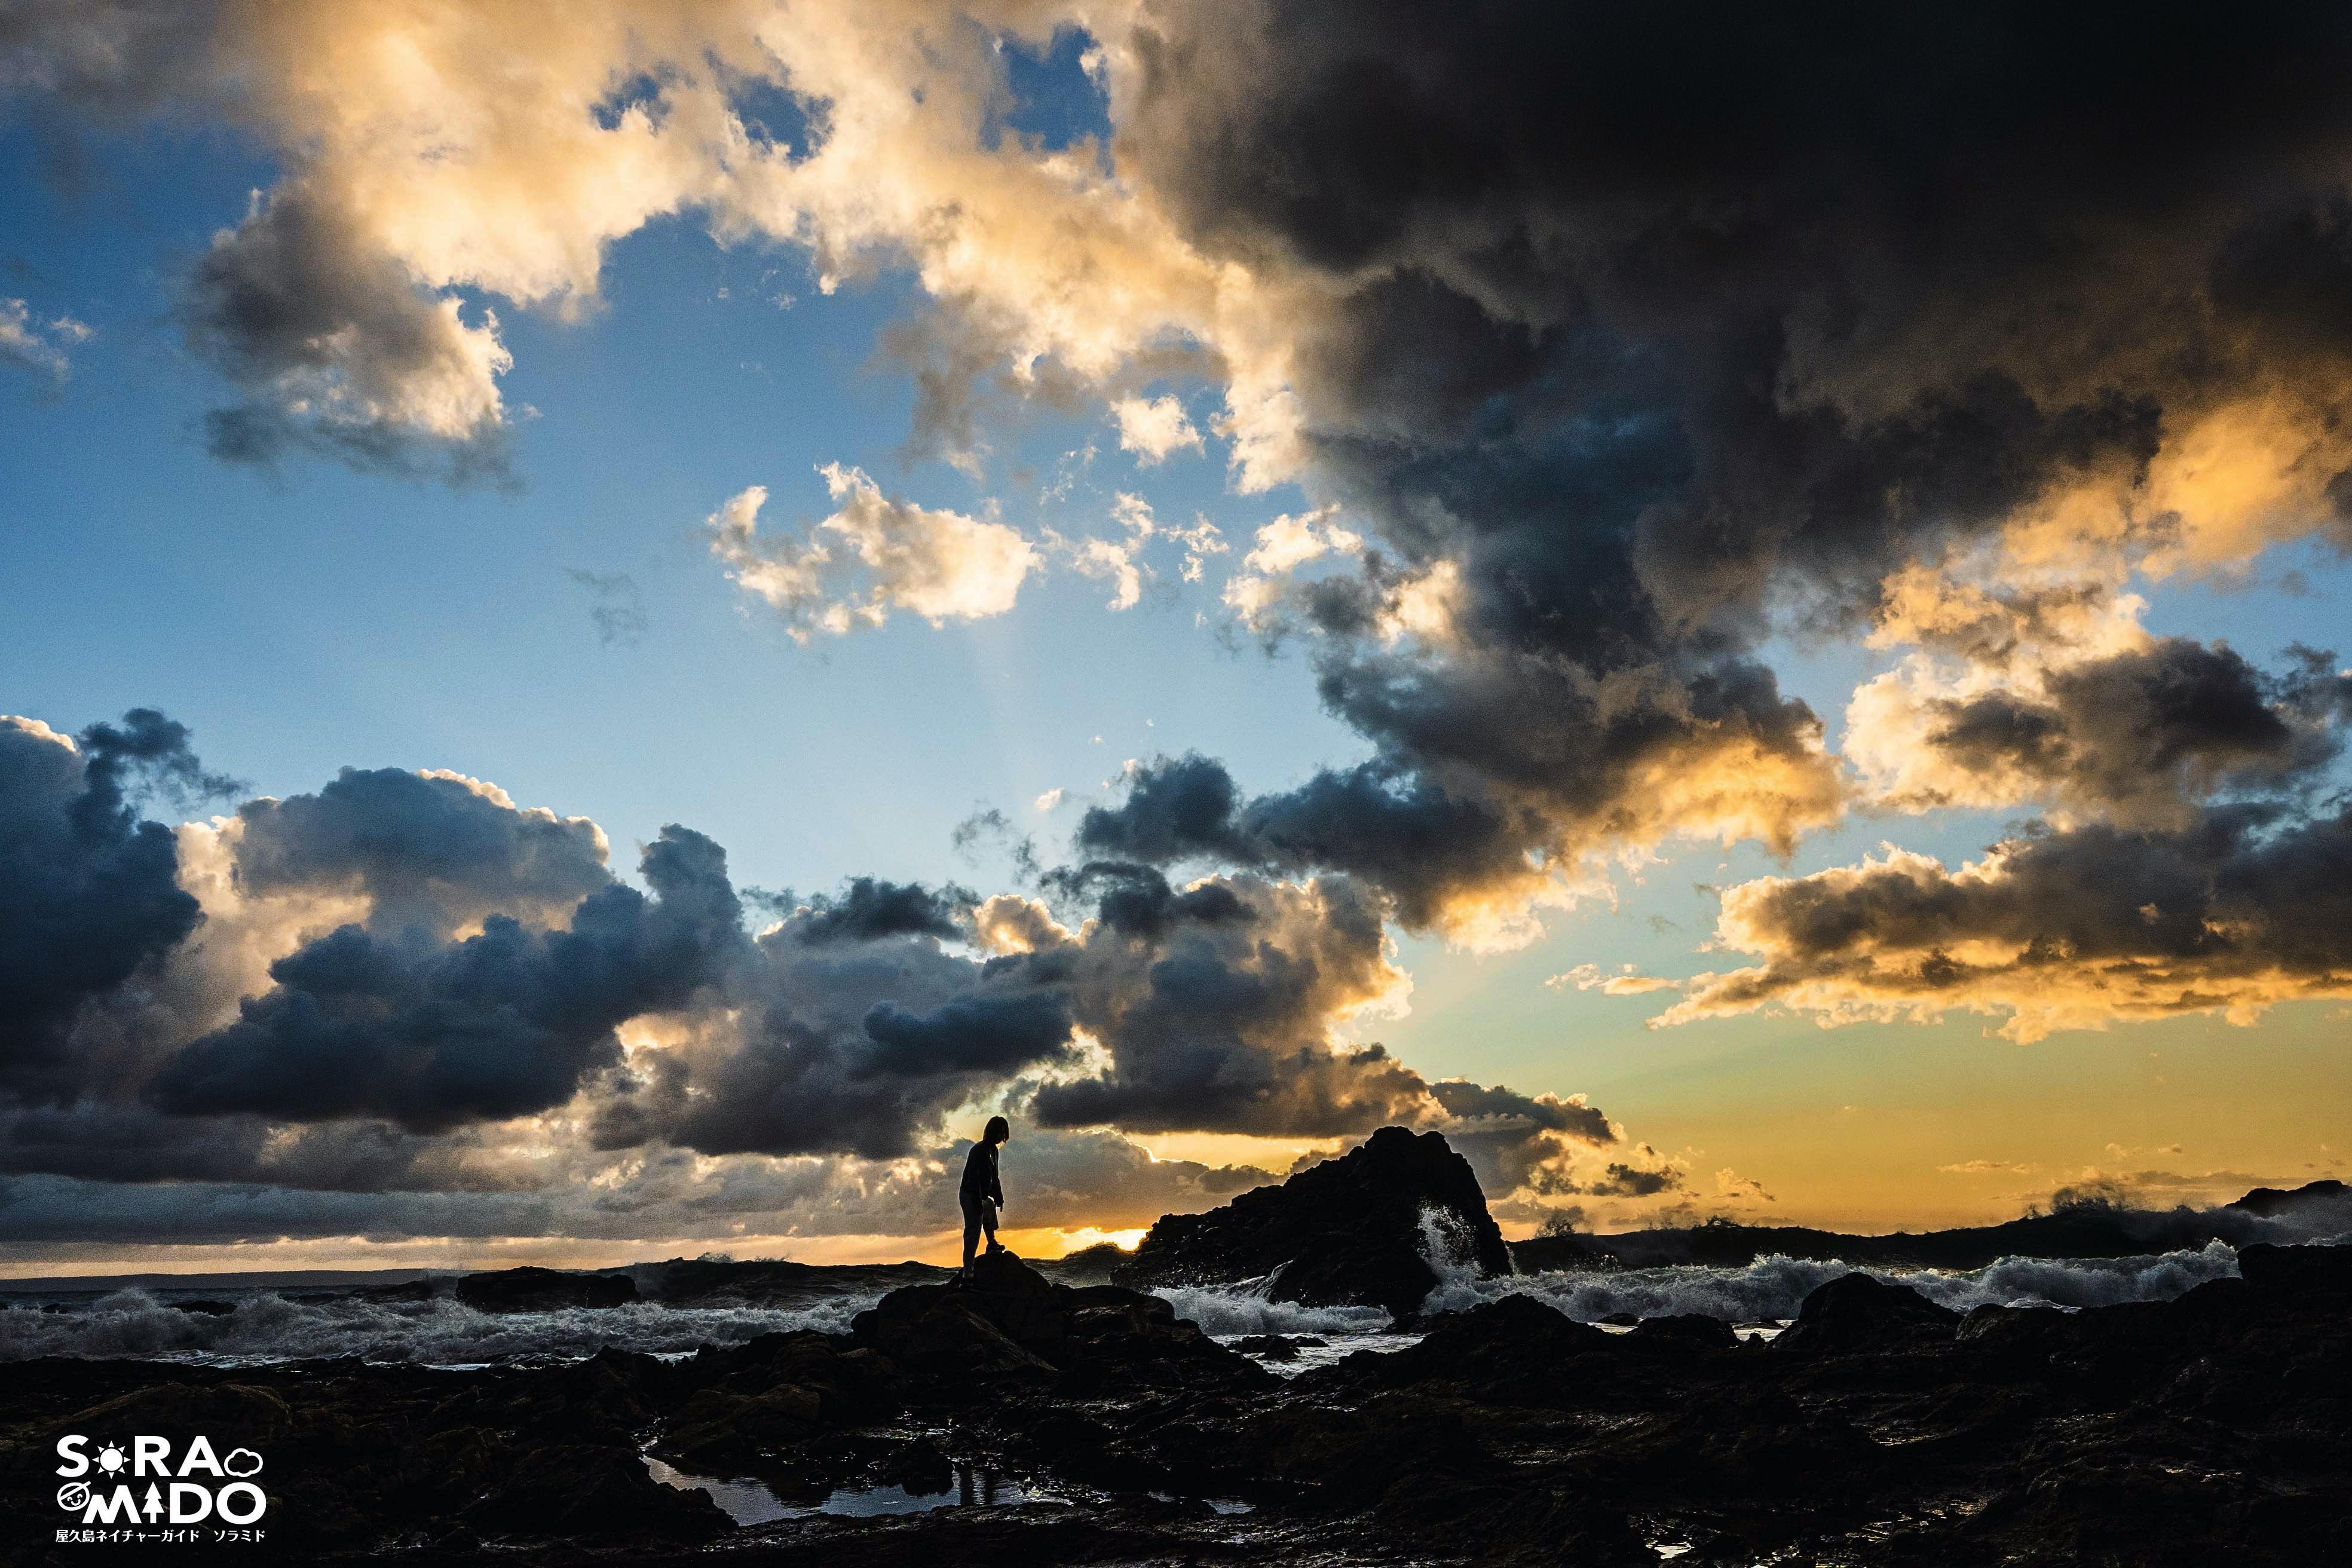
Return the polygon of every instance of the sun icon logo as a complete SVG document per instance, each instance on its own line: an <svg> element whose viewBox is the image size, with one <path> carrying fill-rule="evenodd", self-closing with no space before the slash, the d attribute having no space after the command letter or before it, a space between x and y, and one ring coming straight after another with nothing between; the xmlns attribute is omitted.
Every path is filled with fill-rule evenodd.
<svg viewBox="0 0 2352 1568"><path fill-rule="evenodd" d="M97 1465L110 1477L120 1473L127 1462L127 1457L119 1446L110 1443L101 1448L96 1458Z"/></svg>

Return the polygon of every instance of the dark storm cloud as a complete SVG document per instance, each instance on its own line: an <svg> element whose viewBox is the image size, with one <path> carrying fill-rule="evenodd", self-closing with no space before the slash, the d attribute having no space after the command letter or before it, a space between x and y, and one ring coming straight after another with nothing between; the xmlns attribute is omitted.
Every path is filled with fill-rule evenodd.
<svg viewBox="0 0 2352 1568"><path fill-rule="evenodd" d="M563 1207L545 1194L429 1192L353 1193L198 1182L148 1185L46 1176L0 1177L0 1255L37 1255L63 1245L111 1244L220 1245L324 1237L356 1237L385 1242L413 1236L478 1237L562 1234Z"/></svg>
<svg viewBox="0 0 2352 1568"><path fill-rule="evenodd" d="M248 402L209 413L204 421L206 445L215 458L268 466L290 450L331 457L362 468L396 473L443 472L453 483L482 479L513 485L493 374L506 360L492 329L467 328L453 304L423 292L403 265L364 238L331 199L294 184L278 188L237 227L220 234L189 276L183 310L188 346L249 395Z"/></svg>
<svg viewBox="0 0 2352 1568"><path fill-rule="evenodd" d="M850 1154L889 1160L919 1152L947 1113L994 1092L1015 1072L1059 1060L1070 1047L1070 1004L1062 989L1017 963L988 963L943 949L942 942L964 935L954 913L971 900L961 890L858 879L841 898L802 908L757 939L753 955L733 976L729 1016L712 1020L678 1051L675 1075L607 1114L598 1136L614 1144L655 1134L709 1153Z"/></svg>
<svg viewBox="0 0 2352 1568"><path fill-rule="evenodd" d="M1350 1016L1381 1006L1404 976L1389 963L1380 903L1342 876L1291 883L1249 875L1211 877L1181 889L1148 866L1099 860L1048 877L1049 886L1067 897L1092 896L1091 919L1074 935L1038 938L1029 951L992 962L992 970L1066 986L1075 1019L1104 1053L1092 1074L1035 1083L1024 1102L1028 1119L1050 1127L1113 1126L1135 1131L1207 1131L1295 1138L1350 1137L1392 1123L1442 1130L1469 1160L1490 1194L1567 1193L1591 1152L1621 1137L1603 1112L1584 1101L1459 1080L1430 1080L1376 1044L1349 1042L1344 1029Z"/></svg>
<svg viewBox="0 0 2352 1568"><path fill-rule="evenodd" d="M142 787L177 795L209 793L230 783L203 772L184 727L143 708L126 714L121 725L96 724L82 731L78 747L17 720L0 720L0 1091L37 1102L72 1098L85 1074L68 1048L68 1028L86 1004L112 992L195 931L202 915L196 900L179 888L177 842L169 827L140 817L131 798Z"/></svg>
<svg viewBox="0 0 2352 1568"><path fill-rule="evenodd" d="M1502 1086L1484 1086L1458 1079L1433 1081L1429 1092L1452 1120L1442 1128L1453 1146L1471 1163L1484 1190L1499 1197L1525 1189L1545 1195L1580 1191L1570 1173L1580 1151L1611 1146L1622 1141L1620 1131L1601 1110L1579 1097L1529 1096Z"/></svg>
<svg viewBox="0 0 2352 1568"><path fill-rule="evenodd" d="M928 1203L940 1137L1004 1104L1021 1120L1036 1181L1023 1217L1039 1223L1138 1223L1268 1178L1150 1161L1112 1129L1351 1137L1392 1121L1449 1129L1496 1191L1567 1192L1580 1156L1616 1138L1605 1116L1580 1101L1424 1078L1345 1026L1398 990L1378 900L1344 878L1213 877L1182 888L1139 861L1095 859L1051 874L1047 890L1085 917L1065 930L1042 904L859 878L749 937L718 845L674 826L643 850L644 893L612 879L594 825L516 806L496 789L452 776L348 769L316 794L249 801L222 826L193 830L208 848L192 884L222 903L208 945L186 942L198 919L166 829L135 820L128 791L198 794L220 784L196 766L179 727L142 712L86 734L80 750L19 722L0 734L0 764L11 768L5 887L14 894L71 868L89 927L85 947L115 954L45 1015L47 1055L10 1059L51 1074L46 1099L0 1109L0 1173L15 1183L0 1237L27 1247L53 1238L76 1183L155 1185L153 1196L108 1195L79 1240L423 1234L679 1235L783 1206L803 1230L897 1227L882 1192ZM583 1131L518 1131L500 1121L576 1106ZM680 1152L783 1156L785 1165L679 1165ZM171 965L128 996L130 977L160 952ZM634 1174L615 1188L604 1162L626 1150ZM647 1032L625 1053L616 1031L636 1018ZM300 1193L341 1194L303 1210Z"/></svg>
<svg viewBox="0 0 2352 1568"><path fill-rule="evenodd" d="M861 1077L889 1076L919 1071L1007 1072L1022 1068L1059 1051L1068 1038L1071 1024L1066 999L1047 992L998 998L969 997L954 999L928 1013L918 1013L889 1001L877 1004L865 1016L863 1029L877 1048L860 1061L856 1070Z"/></svg>
<svg viewBox="0 0 2352 1568"><path fill-rule="evenodd" d="M2228 647L2168 637L2141 648L2053 670L2039 693L2005 689L1934 702L1927 744L1961 775L2026 774L2060 799L2138 820L2174 818L2223 789L2240 792L2312 783L2342 750L2341 723L2352 711L2352 680L2336 671L2334 655L2296 647L2284 675L2265 675Z"/></svg>
<svg viewBox="0 0 2352 1568"><path fill-rule="evenodd" d="M387 934L415 927L438 937L489 913L554 918L611 883L603 836L590 821L517 809L509 801L459 779L394 769L345 769L316 794L249 801L236 812L243 829L234 849L238 882L250 893L357 891L371 898L370 927Z"/></svg>
<svg viewBox="0 0 2352 1568"><path fill-rule="evenodd" d="M854 878L838 897L819 896L810 900L811 914L792 927L798 940L808 944L871 942L894 936L920 935L951 941L962 934L958 917L976 900L971 891L950 885L935 889L918 884L900 884L868 877Z"/></svg>
<svg viewBox="0 0 2352 1568"><path fill-rule="evenodd" d="M920 1159L887 1166L820 1160L732 1163L718 1168L679 1151L654 1154L624 1184L590 1186L572 1167L540 1165L529 1188L438 1190L427 1185L326 1190L230 1179L196 1178L153 1184L85 1179L68 1174L0 1175L0 1257L57 1256L62 1247L120 1259L124 1244L198 1245L356 1236L388 1242L417 1237L537 1237L618 1240L857 1234L925 1235L952 1226L963 1145L960 1141L922 1148ZM1279 1178L1261 1169L1159 1159L1115 1134L1023 1130L1005 1157L1017 1174L1020 1225L1140 1226L1172 1210L1198 1210Z"/></svg>
<svg viewBox="0 0 2352 1568"><path fill-rule="evenodd" d="M2011 1012L2011 1035L2030 1039L2054 1028L2095 1026L2109 1018L2223 1010L2244 1022L2275 1001L2352 994L2352 808L2309 816L2273 804L2210 807L2181 830L2140 830L2094 823L2066 832L2042 831L2001 845L1985 863L1954 874L1928 857L1899 855L1792 879L1769 879L1727 890L1717 934L1723 946L1759 955L1759 966L1700 979L1664 1021L1741 1013L1773 1001L1840 1018L1931 1015L1952 1006Z"/></svg>
<svg viewBox="0 0 2352 1568"><path fill-rule="evenodd" d="M1082 853L1108 859L1165 864L1202 856L1230 855L1236 858L1255 858L1234 818L1241 801L1239 789L1223 764L1193 752L1178 758L1161 757L1130 774L1126 799L1117 807L1090 806L1083 816L1075 839Z"/></svg>
<svg viewBox="0 0 2352 1568"><path fill-rule="evenodd" d="M1315 277L1318 301L1296 320L1298 390L1317 486L1378 539L1361 572L1290 587L1282 616L1326 634L1317 658L1324 704L1375 742L1370 767L1306 785L1287 859L1250 827L1281 803L1234 799L1198 763L1165 767L1084 828L1092 852L1343 867L1392 889L1410 923L1544 857L1687 828L1786 842L1835 816L1835 782L1807 759L1817 725L1752 657L1774 615L1851 626L1874 615L1887 574L1987 535L2039 498L2100 474L2136 483L2163 443L2213 409L2273 394L2284 373L2308 406L2275 415L2338 451L2352 318L2336 296L2352 274L2341 171L2352 148L2352 22L2305 8L2149 14L2114 7L1829 7L1790 13L1685 6L1338 5L1337 0L1261 0L1236 6L1156 6L1138 30L1139 86L1119 107L1119 162L1162 195L1196 244L1264 271ZM1413 574L1442 560L1456 572L1445 630L1429 649L1388 651L1370 637ZM1761 770L1749 798L1649 806L1648 780Z"/></svg>
<svg viewBox="0 0 2352 1568"><path fill-rule="evenodd" d="M1597 1181L1579 1190L1591 1195L1636 1198L1653 1196L1682 1185L1678 1173L1671 1169L1644 1169L1620 1163L1611 1163Z"/></svg>
<svg viewBox="0 0 2352 1568"><path fill-rule="evenodd" d="M1321 770L1296 789L1244 799L1220 763L1192 754L1138 768L1119 805L1089 809L1077 830L1082 853L1123 852L1167 863L1205 858L1292 872L1328 869L1349 873L1391 895L1397 918L1416 930L1440 922L1451 906L1528 879L1531 854L1548 855L1612 834L1641 837L1696 821L1752 834L1785 849L1794 837L1782 804L1795 799L1818 820L1831 810L1836 793L1821 769L1818 722L1801 700L1781 698L1770 670L1741 661L1678 682L1657 672L1620 672L1605 682L1554 659L1465 653L1439 660L1360 650L1322 658L1319 683L1327 707L1375 741L1380 755L1352 768ZM1685 793L1678 801L1653 783L1663 776Z"/></svg>
<svg viewBox="0 0 2352 1568"><path fill-rule="evenodd" d="M34 1108L0 1117L0 1173L43 1174L121 1182L264 1184L298 1190L362 1192L405 1190L506 1190L535 1185L541 1173L504 1163L464 1138L418 1134L382 1121L352 1121L293 1126L256 1116L177 1117L142 1104L87 1100L69 1108Z"/></svg>
<svg viewBox="0 0 2352 1568"><path fill-rule="evenodd" d="M567 929L535 932L505 914L488 917L479 934L449 945L413 931L394 937L348 925L272 963L273 990L241 1004L239 1021L187 1047L149 1083L146 1098L162 1109L183 1114L257 1113L302 1121L373 1115L423 1131L544 1110L569 1100L586 1073L618 1060L614 1027L637 1015L677 1007L722 976L724 961L740 942L740 907L725 875L724 851L702 836L671 826L645 851L641 868L656 897L611 884L580 900Z"/></svg>
<svg viewBox="0 0 2352 1568"><path fill-rule="evenodd" d="M1109 1065L1096 1077L1041 1085L1030 1102L1034 1116L1052 1126L1114 1125L1143 1131L1212 1131L1314 1136L1361 1131L1418 1115L1426 1106L1426 1083L1376 1045L1332 1047L1330 1029L1343 1014L1380 998L1392 981L1378 910L1339 878L1301 887L1242 877L1214 879L1181 892L1145 868L1099 864L1085 869L1102 888L1097 922L1085 938L1021 955L1024 969L1068 978L1076 1021L1109 1052Z"/></svg>
<svg viewBox="0 0 2352 1568"><path fill-rule="evenodd" d="M1361 875L1396 896L1401 918L1414 927L1432 922L1443 893L1498 882L1524 868L1524 846L1542 831L1535 823L1514 822L1496 805L1448 794L1422 776L1382 763L1318 772L1306 785L1280 794L1247 801L1220 763L1190 753L1180 759L1158 758L1130 773L1129 793L1116 806L1089 808L1076 835L1080 852L1131 855L1163 865L1211 859L1291 871L1321 867Z"/></svg>

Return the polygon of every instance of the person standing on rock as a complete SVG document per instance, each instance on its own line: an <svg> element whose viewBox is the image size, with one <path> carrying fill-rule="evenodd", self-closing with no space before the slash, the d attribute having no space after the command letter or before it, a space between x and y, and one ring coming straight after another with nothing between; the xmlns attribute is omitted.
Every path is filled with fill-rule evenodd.
<svg viewBox="0 0 2352 1568"><path fill-rule="evenodd" d="M998 1212L1003 1204L999 1168L999 1149L1010 1137L1009 1121L999 1114L987 1121L982 1137L970 1149L960 1188L960 1201L963 1220L962 1263L961 1277L969 1277L978 1242L983 1229L987 1237L987 1253L992 1256L1003 1250L996 1239Z"/></svg>

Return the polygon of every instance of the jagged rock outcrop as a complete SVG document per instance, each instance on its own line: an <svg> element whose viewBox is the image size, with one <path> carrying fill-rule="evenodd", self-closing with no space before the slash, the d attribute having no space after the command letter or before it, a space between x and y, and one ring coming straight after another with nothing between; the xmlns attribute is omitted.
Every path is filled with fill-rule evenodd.
<svg viewBox="0 0 2352 1568"><path fill-rule="evenodd" d="M483 1312L539 1311L574 1308L605 1309L626 1304L638 1299L635 1284L627 1274L617 1272L578 1273L530 1267L466 1275L456 1282L454 1293L458 1300Z"/></svg>
<svg viewBox="0 0 2352 1568"><path fill-rule="evenodd" d="M1795 1322L1773 1344L1777 1352L1843 1354L1909 1348L1922 1342L1948 1342L1956 1335L1961 1315L1932 1301L1914 1289L1856 1271L1826 1283L1806 1296Z"/></svg>
<svg viewBox="0 0 2352 1568"><path fill-rule="evenodd" d="M1113 1278L1129 1287L1226 1282L1280 1272L1272 1288L1273 1299L1312 1305L1380 1305L1400 1320L1415 1312L1438 1279L1423 1257L1423 1213L1433 1208L1482 1273L1509 1273L1509 1256L1470 1166L1440 1135L1392 1127L1381 1130L1350 1152L1302 1171L1279 1185L1256 1188L1208 1213L1162 1216Z"/></svg>
<svg viewBox="0 0 2352 1568"><path fill-rule="evenodd" d="M1009 1385L1053 1385L1066 1392L1119 1383L1131 1387L1188 1386L1264 1378L1265 1374L1246 1358L1216 1343L1160 1298L1113 1285L1073 1287L1052 1283L1007 1250L976 1259L968 1278L955 1283L909 1286L891 1292L852 1321L852 1337L887 1359L919 1385L918 1393L950 1402Z"/></svg>
<svg viewBox="0 0 2352 1568"><path fill-rule="evenodd" d="M2352 1189L2340 1180L2324 1177L2293 1189L2256 1187L2225 1207L2268 1217L2334 1211L2352 1216Z"/></svg>

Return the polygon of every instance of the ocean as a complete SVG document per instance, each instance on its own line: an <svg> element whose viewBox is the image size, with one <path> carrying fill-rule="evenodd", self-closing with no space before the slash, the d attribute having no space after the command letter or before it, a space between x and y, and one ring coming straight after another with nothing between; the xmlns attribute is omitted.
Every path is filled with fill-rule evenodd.
<svg viewBox="0 0 2352 1568"><path fill-rule="evenodd" d="M182 1289L155 1283L107 1290L54 1281L50 1289L0 1289L0 1363L47 1356L166 1361L226 1366L341 1357L452 1369L583 1359L606 1348L675 1356L792 1330L846 1332L852 1319L907 1277L903 1270L812 1269L814 1284L754 1301L671 1305L647 1300L610 1308L486 1313L446 1295L415 1301L302 1289L240 1289L226 1276ZM1433 1217L1424 1223L1424 1253L1440 1279L1423 1306L1424 1319L1459 1312L1511 1294L1529 1295L1580 1322L1696 1312L1729 1321L1745 1336L1776 1334L1816 1287L1853 1270L1842 1263L1768 1256L1740 1268L1691 1266L1479 1278ZM2007 1258L1977 1270L1868 1269L1958 1310L1988 1304L2071 1310L2177 1298L2200 1283L2237 1274L2236 1251L2218 1240L2201 1248L2095 1260ZM1356 1350L1399 1350L1420 1336L1393 1331L1387 1313L1371 1307L1308 1307L1271 1300L1276 1276L1232 1284L1160 1289L1180 1314L1221 1341L1271 1333L1324 1340L1268 1369L1290 1375Z"/></svg>

